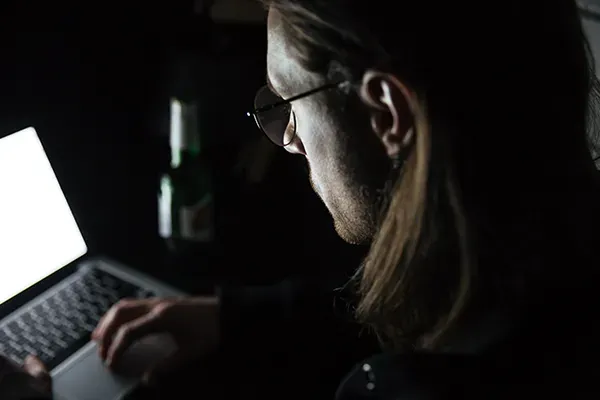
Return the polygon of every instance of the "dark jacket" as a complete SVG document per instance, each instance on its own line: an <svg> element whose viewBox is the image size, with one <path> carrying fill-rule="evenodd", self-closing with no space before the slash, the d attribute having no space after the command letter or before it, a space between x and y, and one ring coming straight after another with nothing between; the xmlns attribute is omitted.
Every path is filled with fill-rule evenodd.
<svg viewBox="0 0 600 400"><path fill-rule="evenodd" d="M543 301L519 311L483 316L480 321L462 332L459 342L445 350L433 353L421 352L410 354L399 354L383 353L369 358L358 364L341 383L336 396L337 400L388 400L475 399L542 398L559 397L573 399L597 398L600 393L598 361L600 357L598 309L600 303L595 290L596 280L590 280L591 285L569 292L562 289L549 294L554 300Z"/></svg>
<svg viewBox="0 0 600 400"><path fill-rule="evenodd" d="M239 391L247 398L305 399L310 398L332 399L339 382L355 363L379 350L379 343L354 321L352 310L353 301L347 290L342 289L348 280L347 276L339 275L334 277L308 280L287 280L279 284L262 288L244 288L236 290L229 289L222 292L222 347L218 355L219 363L226 364L227 376L237 384L232 390Z"/></svg>

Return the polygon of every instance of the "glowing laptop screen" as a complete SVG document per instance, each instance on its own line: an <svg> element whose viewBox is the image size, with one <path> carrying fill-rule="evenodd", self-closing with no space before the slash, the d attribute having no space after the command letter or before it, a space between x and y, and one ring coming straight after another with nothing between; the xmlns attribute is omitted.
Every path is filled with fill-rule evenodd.
<svg viewBox="0 0 600 400"><path fill-rule="evenodd" d="M87 247L36 132L33 128L28 128L0 139L0 303L4 302L80 257L87 252Z"/></svg>

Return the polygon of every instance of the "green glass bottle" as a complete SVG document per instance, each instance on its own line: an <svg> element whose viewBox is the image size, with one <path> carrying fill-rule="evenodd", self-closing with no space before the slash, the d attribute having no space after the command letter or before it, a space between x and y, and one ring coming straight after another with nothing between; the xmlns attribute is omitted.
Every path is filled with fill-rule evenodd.
<svg viewBox="0 0 600 400"><path fill-rule="evenodd" d="M161 176L159 199L159 226L160 236L165 239L170 250L177 251L182 251L201 243L207 243L212 241L214 236L213 217L213 196L210 170L203 153L200 128L198 122L198 107L194 101L184 101L173 98L171 102L171 112L170 137L171 159L170 168Z"/></svg>

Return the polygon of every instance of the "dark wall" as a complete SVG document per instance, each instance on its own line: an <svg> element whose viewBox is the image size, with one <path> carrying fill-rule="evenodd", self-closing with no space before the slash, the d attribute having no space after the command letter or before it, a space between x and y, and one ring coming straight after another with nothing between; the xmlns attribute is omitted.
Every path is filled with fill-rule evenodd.
<svg viewBox="0 0 600 400"><path fill-rule="evenodd" d="M0 92L2 106L1 131L6 133L32 124L38 131L92 251L103 249L116 255L139 252L153 237L153 221L147 217L154 199L152 162L154 149L145 126L151 101L155 97L154 83L158 70L157 34L143 31L143 24L125 24L123 20L107 13L92 21L88 11L71 7L54 8L24 3L4 16L2 43L2 86Z"/></svg>

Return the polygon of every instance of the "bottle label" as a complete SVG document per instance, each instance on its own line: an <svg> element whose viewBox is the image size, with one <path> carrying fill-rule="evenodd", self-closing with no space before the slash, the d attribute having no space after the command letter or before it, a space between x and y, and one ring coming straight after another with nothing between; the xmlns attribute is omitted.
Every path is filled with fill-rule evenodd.
<svg viewBox="0 0 600 400"><path fill-rule="evenodd" d="M173 190L169 178L164 177L161 182L161 192L158 199L159 223L159 233L161 237L166 239L170 238L181 239L198 242L210 242L213 238L213 200L212 196L209 192L204 196L195 204L191 206L182 205L179 201L174 201L173 194Z"/></svg>
<svg viewBox="0 0 600 400"><path fill-rule="evenodd" d="M179 225L181 238L188 240L205 242L212 240L212 196L207 193L199 202L192 206L182 206L179 210Z"/></svg>
<svg viewBox="0 0 600 400"><path fill-rule="evenodd" d="M159 233L162 238L169 238L173 236L172 213L172 188L168 177L162 177L160 185L160 194L158 200L159 224Z"/></svg>

